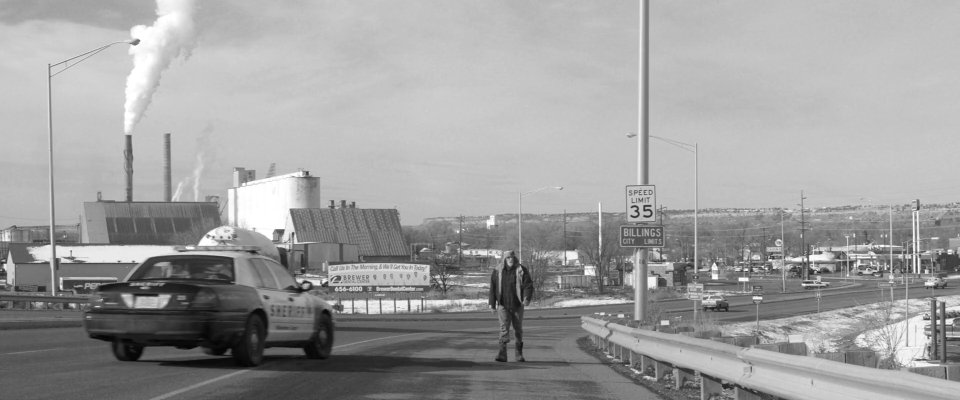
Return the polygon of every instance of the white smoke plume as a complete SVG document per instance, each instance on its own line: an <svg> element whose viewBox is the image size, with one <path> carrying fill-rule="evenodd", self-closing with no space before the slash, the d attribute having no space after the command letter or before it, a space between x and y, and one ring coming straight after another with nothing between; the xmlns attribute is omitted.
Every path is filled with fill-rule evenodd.
<svg viewBox="0 0 960 400"><path fill-rule="evenodd" d="M213 124L208 124L201 132L196 141L196 163L191 175L186 177L179 181L175 190L171 197L173 201L179 201L184 194L184 188L192 184L194 201L201 201L200 192L200 184L202 175L208 158L215 159L216 153L216 149L212 144Z"/></svg>
<svg viewBox="0 0 960 400"><path fill-rule="evenodd" d="M216 148L213 144L212 139L214 128L212 124L208 123L200 133L196 140L196 146L197 150L196 163L192 176L193 182L194 201L201 201L200 196L200 186L201 176L205 167L206 162L210 159L215 159L216 155Z"/></svg>
<svg viewBox="0 0 960 400"><path fill-rule="evenodd" d="M171 201L174 202L180 201L180 198L183 192L183 188L185 181L189 181L189 177L186 180L178 182L177 188L174 192L171 197Z"/></svg>
<svg viewBox="0 0 960 400"><path fill-rule="evenodd" d="M181 56L187 59L196 45L196 32L193 18L196 8L193 0L157 0L157 19L152 26L139 25L131 28L131 37L142 40L137 46L131 46L129 51L133 58L134 67L127 79L124 124L124 134L131 134L135 125L139 122L150 103L154 94L160 83L161 72L168 68L173 60Z"/></svg>
<svg viewBox="0 0 960 400"><path fill-rule="evenodd" d="M202 150L197 154L197 164L193 172L193 177L192 175L193 183L194 201L200 201L200 196L199 192L201 175L203 171L204 167L204 162L203 158L204 154Z"/></svg>

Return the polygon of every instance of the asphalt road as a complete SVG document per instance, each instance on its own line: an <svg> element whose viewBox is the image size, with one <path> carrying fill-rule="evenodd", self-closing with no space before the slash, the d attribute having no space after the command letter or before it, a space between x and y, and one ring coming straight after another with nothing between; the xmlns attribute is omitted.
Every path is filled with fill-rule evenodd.
<svg viewBox="0 0 960 400"><path fill-rule="evenodd" d="M347 319L338 323L334 354L329 360L307 360L300 349L267 349L265 363L256 368L238 368L230 357L207 356L198 349L183 350L161 347L148 347L139 362L122 362L115 360L106 343L87 338L82 328L17 329L0 331L0 399L259 399L274 398L293 399L314 398L361 399L481 399L504 398L549 399L656 399L654 395L623 377L577 347L576 340L584 335L577 317L528 319L525 338L526 363L513 362L512 346L508 363L493 362L496 351L496 321L493 315L476 314L453 320L428 315L414 319Z"/></svg>
<svg viewBox="0 0 960 400"><path fill-rule="evenodd" d="M0 398L21 399L245 399L249 398L464 399L520 398L529 399L656 399L650 392L623 377L577 347L576 340L585 336L578 316L599 312L631 314L633 304L623 304L562 309L528 310L525 353L528 363L513 362L505 363L493 362L496 351L496 319L491 313L452 313L370 316L343 316L338 320L334 354L329 360L307 360L300 349L267 349L265 363L258 368L238 368L230 357L207 356L197 349L183 350L161 347L147 348L142 359L134 363L114 360L107 343L87 338L79 324L80 312L33 312L0 311ZM782 293L768 289L761 307L761 319L770 319L881 301L881 291L873 281L834 282L831 289L822 291L819 303L814 290ZM731 312L712 312L712 317L726 321L749 321L757 318L751 296L730 296ZM659 303L665 316L692 315L692 300L672 300ZM927 297L932 292L916 285L910 289L911 298ZM960 294L959 288L949 287L932 293L947 295ZM41 329L2 329L12 326L49 326ZM903 299L903 286L894 289L897 300ZM889 288L882 295L889 298Z"/></svg>

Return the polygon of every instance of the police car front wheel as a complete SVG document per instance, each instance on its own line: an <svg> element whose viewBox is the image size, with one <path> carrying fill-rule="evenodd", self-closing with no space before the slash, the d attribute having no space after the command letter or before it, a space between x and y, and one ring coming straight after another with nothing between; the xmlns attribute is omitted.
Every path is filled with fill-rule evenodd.
<svg viewBox="0 0 960 400"><path fill-rule="evenodd" d="M307 358L314 359L325 359L329 358L332 352L334 333L334 325L330 314L322 313L316 322L315 331L311 337L310 342L303 347Z"/></svg>

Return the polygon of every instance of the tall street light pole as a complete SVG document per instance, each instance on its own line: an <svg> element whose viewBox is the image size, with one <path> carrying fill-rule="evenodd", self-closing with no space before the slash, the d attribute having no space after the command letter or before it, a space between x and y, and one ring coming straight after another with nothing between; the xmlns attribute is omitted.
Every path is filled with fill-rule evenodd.
<svg viewBox="0 0 960 400"><path fill-rule="evenodd" d="M846 277L848 278L850 274L850 265L849 258L850 254L849 241L850 234L845 234L844 236L846 240L845 254L846 268Z"/></svg>
<svg viewBox="0 0 960 400"><path fill-rule="evenodd" d="M57 266L56 245L55 220L54 161L53 132L52 91L52 78L68 69L116 44L127 44L135 46L141 42L138 38L122 41L116 41L59 62L52 64L48 64L47 71L47 120L48 124L49 172L49 223L50 259L49 263L51 276L50 285L50 294L56 296L56 270ZM53 68L63 66L57 72L53 72Z"/></svg>
<svg viewBox="0 0 960 400"><path fill-rule="evenodd" d="M699 206L698 201L699 197L698 158L698 143L691 144L678 141L657 136L650 135L651 138L657 139L687 151L693 152L695 157L694 172L695 179L694 196L695 203L694 216L694 267L696 271L699 271L698 243L698 212Z"/></svg>
<svg viewBox="0 0 960 400"><path fill-rule="evenodd" d="M638 61L638 127L637 185L648 185L649 179L649 93L649 0L640 0L639 14ZM635 250L634 261L634 277L634 320L642 322L646 320L647 286L647 277L648 273L646 248L639 248Z"/></svg>
<svg viewBox="0 0 960 400"><path fill-rule="evenodd" d="M525 196L549 189L563 190L563 186L548 186L546 187L542 187L531 191L525 192L518 192L518 261L522 264L522 254L523 256L522 247L522 198Z"/></svg>

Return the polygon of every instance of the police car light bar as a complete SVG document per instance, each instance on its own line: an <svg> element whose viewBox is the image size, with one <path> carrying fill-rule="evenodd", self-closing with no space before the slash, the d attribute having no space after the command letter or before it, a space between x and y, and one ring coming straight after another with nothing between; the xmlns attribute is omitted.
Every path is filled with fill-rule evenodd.
<svg viewBox="0 0 960 400"><path fill-rule="evenodd" d="M185 246L175 246L174 249L181 252L188 251L237 251L258 252L261 250L259 246L245 245L220 245L210 246L190 245Z"/></svg>

